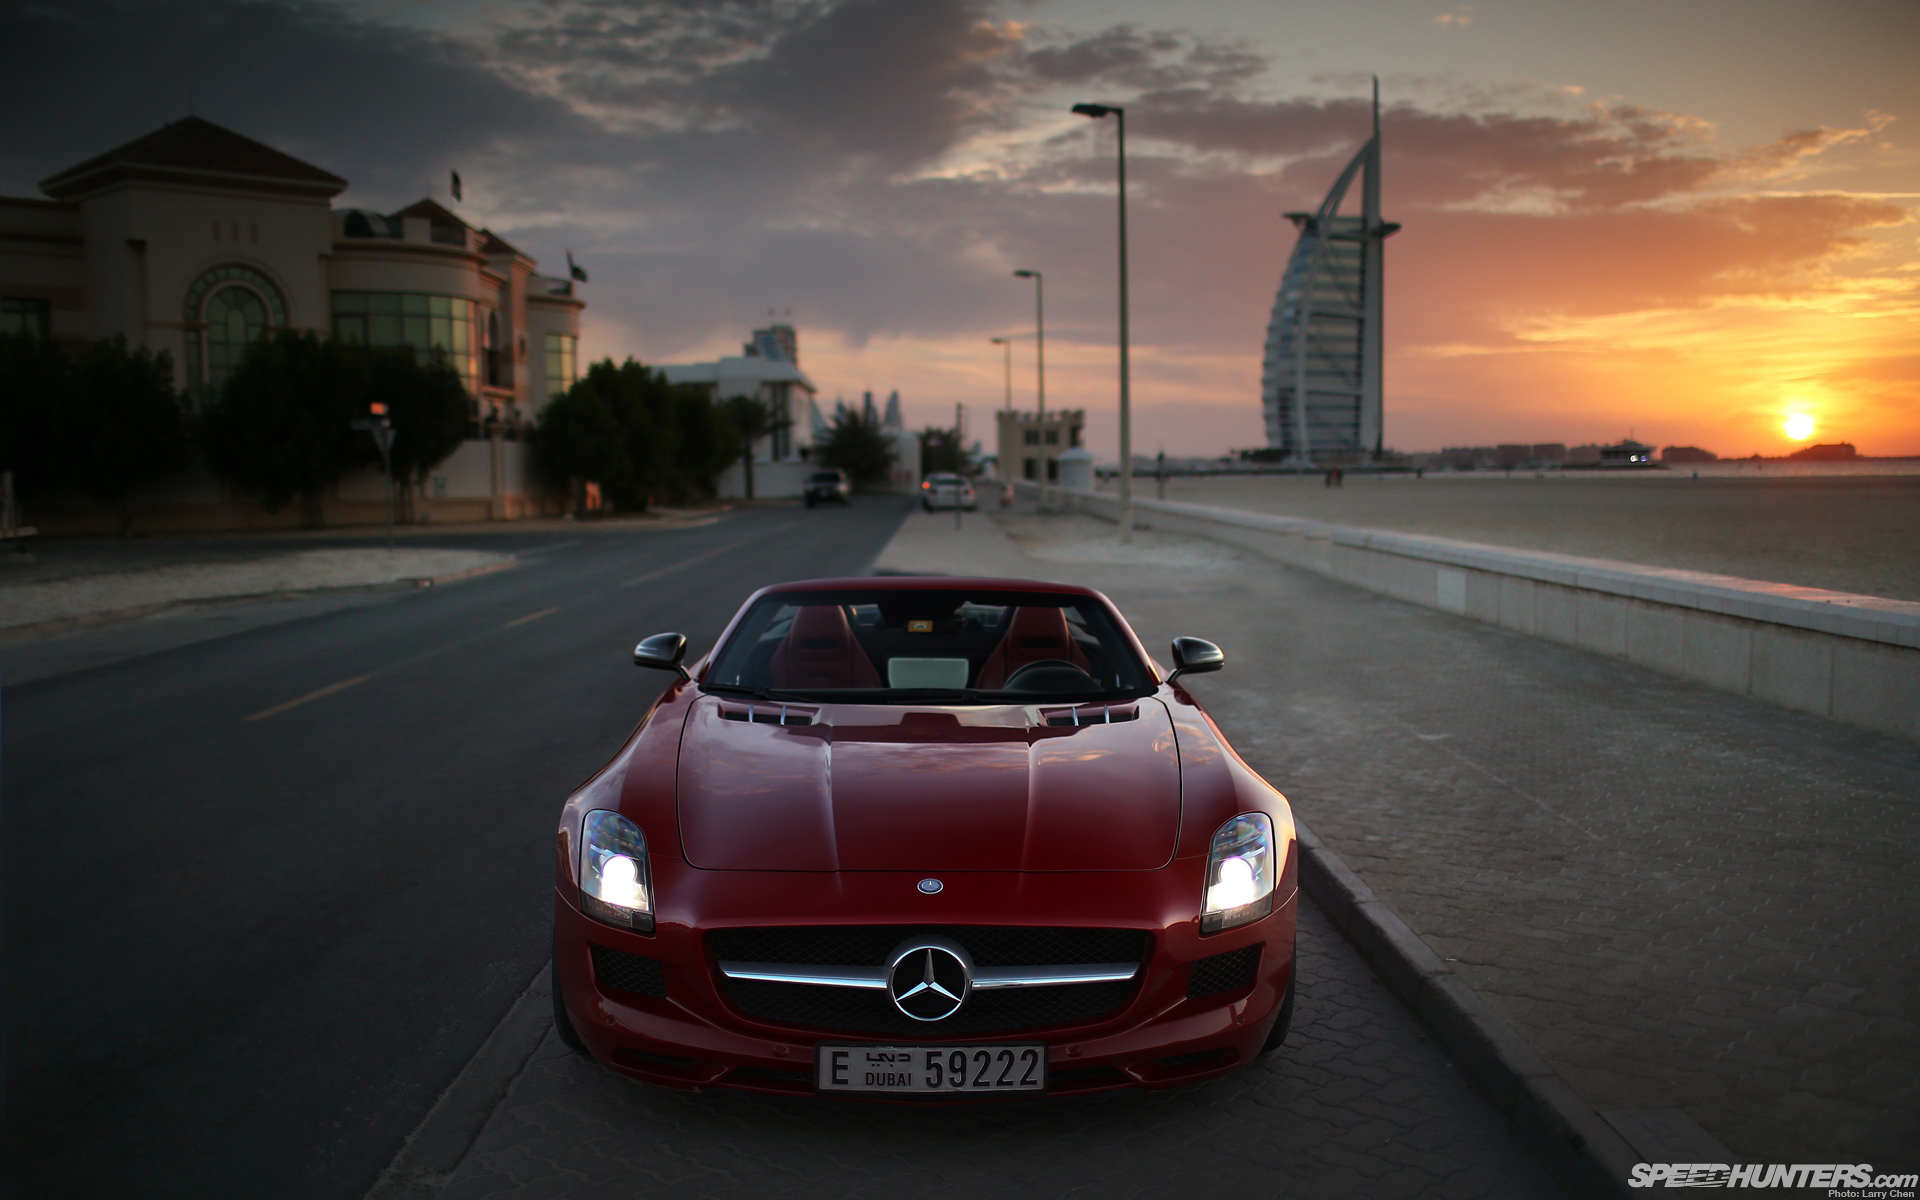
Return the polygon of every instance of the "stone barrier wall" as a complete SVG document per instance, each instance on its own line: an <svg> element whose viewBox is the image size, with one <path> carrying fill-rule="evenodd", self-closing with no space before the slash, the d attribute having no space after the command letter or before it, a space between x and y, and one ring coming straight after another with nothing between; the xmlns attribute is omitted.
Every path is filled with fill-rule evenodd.
<svg viewBox="0 0 1920 1200"><path fill-rule="evenodd" d="M1920 739L1920 604L1704 573L1508 548L1429 536L1370 530L1212 506L1135 498L1136 520L1153 528L1214 539L1397 598L1636 662L1641 665L1782 705ZM1111 493L1050 490L1049 498L1089 515L1117 521L1120 503ZM1018 482L1021 493L1038 495L1037 485Z"/></svg>

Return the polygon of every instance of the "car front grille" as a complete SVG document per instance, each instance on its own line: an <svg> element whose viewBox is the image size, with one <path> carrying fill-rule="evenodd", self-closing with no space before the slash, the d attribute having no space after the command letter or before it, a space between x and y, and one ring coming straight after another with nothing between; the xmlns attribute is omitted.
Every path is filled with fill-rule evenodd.
<svg viewBox="0 0 1920 1200"><path fill-rule="evenodd" d="M1262 947L1257 943L1253 945L1200 960L1194 966L1187 993L1190 999L1226 993L1246 987L1254 981Z"/></svg>
<svg viewBox="0 0 1920 1200"><path fill-rule="evenodd" d="M595 976L602 987L652 997L665 997L666 991L663 964L657 960L589 943Z"/></svg>
<svg viewBox="0 0 1920 1200"><path fill-rule="evenodd" d="M898 1011L884 991L726 978L716 978L730 1004L743 1013L776 1024L886 1036L952 1037L1084 1023L1122 1008L1136 992L1142 977L1121 981L1013 988L973 992L959 1012L940 1021L920 1022ZM978 967L1031 967L1094 963L1144 963L1151 946L1151 935L1139 930L1023 927L815 926L716 930L707 938L715 959L743 962L883 967L892 951L909 937L944 935L964 946Z"/></svg>

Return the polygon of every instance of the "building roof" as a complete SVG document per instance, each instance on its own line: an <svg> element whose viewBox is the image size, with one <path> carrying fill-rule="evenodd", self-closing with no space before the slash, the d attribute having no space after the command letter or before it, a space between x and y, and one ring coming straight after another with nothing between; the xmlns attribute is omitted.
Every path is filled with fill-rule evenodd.
<svg viewBox="0 0 1920 1200"><path fill-rule="evenodd" d="M462 218L433 199L424 198L390 215L396 219L409 217L428 220L432 225L455 226L481 234L480 253L489 257L506 256L524 256L521 251L488 229L473 226Z"/></svg>
<svg viewBox="0 0 1920 1200"><path fill-rule="evenodd" d="M671 383L721 384L731 381L763 383L768 382L796 382L809 392L816 390L810 380L795 364L756 356L723 357L715 362L671 365L664 365L659 368Z"/></svg>
<svg viewBox="0 0 1920 1200"><path fill-rule="evenodd" d="M474 228L456 214L430 198L423 198L410 205L391 214L394 218L404 218L409 217L425 219L435 224L451 224L470 229Z"/></svg>
<svg viewBox="0 0 1920 1200"><path fill-rule="evenodd" d="M290 192L328 198L347 188L347 180L196 116L189 116L41 180L41 190L56 200L69 200L130 178L167 182L194 182L245 190Z"/></svg>

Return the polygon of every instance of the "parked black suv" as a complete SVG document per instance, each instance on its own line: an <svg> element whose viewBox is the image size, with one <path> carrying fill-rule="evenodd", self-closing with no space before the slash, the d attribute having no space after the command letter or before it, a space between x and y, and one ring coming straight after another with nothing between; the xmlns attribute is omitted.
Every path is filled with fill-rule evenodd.
<svg viewBox="0 0 1920 1200"><path fill-rule="evenodd" d="M836 502L844 506L850 505L851 491L851 482L845 471L837 468L819 470L810 475L805 486L804 497L806 506L810 508L822 502Z"/></svg>

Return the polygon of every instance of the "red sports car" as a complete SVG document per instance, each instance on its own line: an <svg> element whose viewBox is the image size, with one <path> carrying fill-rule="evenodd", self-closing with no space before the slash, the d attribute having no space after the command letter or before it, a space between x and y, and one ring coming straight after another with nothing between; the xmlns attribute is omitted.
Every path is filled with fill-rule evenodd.
<svg viewBox="0 0 1920 1200"><path fill-rule="evenodd" d="M1007 1098L1188 1085L1224 1074L1281 1044L1292 1013L1297 856L1288 802L1247 766L1176 678L1223 667L1220 649L1196 638L1176 639L1171 674L1155 664L1110 602L1090 589L1014 580L882 577L788 583L752 595L709 656L685 668L685 637L662 633L639 644L635 662L679 673L616 757L567 801L557 832L553 994L558 1035L619 1073L660 1085L895 1099Z"/></svg>

